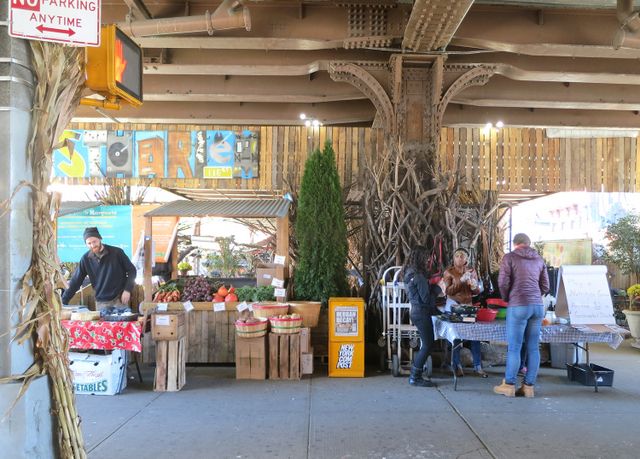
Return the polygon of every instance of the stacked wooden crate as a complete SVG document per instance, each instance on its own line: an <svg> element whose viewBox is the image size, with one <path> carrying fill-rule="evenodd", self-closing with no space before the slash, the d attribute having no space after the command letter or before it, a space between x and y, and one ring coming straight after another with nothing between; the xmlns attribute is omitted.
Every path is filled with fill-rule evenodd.
<svg viewBox="0 0 640 459"><path fill-rule="evenodd" d="M151 334L156 346L156 367L154 381L154 391L179 391L186 382L187 330L186 312L181 311L154 312L151 317L152 328Z"/></svg>

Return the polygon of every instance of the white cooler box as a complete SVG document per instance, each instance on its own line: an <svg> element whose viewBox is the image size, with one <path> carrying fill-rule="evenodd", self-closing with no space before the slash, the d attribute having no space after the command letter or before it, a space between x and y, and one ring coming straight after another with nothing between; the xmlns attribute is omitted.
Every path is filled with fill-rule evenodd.
<svg viewBox="0 0 640 459"><path fill-rule="evenodd" d="M127 380L126 376L127 364L127 355L125 350L113 350L110 354L104 355L85 352L69 352L70 367L72 374L75 394L110 395L114 395L120 393L126 388Z"/></svg>

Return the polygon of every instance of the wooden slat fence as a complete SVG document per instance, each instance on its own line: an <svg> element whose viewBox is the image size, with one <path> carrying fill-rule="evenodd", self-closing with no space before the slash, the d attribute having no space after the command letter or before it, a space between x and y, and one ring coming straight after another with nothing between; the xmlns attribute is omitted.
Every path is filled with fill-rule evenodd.
<svg viewBox="0 0 640 459"><path fill-rule="evenodd" d="M438 161L444 170L460 170L468 187L479 182L481 189L511 192L527 191L538 192L582 191L635 192L640 184L640 143L637 138L562 139L546 137L544 129L522 128L506 128L485 132L482 128L460 128L441 129ZM251 179L115 179L116 184L149 184L157 186L230 190L248 190L282 192L298 188L306 159L315 148L321 148L326 140L331 141L335 150L338 169L343 186L358 183L361 190L365 185L363 174L366 154L374 157L385 139L380 129L342 127L266 126L223 126L138 124L76 123L70 129L103 130L155 130L178 131L205 130L251 130L260 132L260 156L258 178ZM66 178L53 181L73 184L101 184L101 178Z"/></svg>

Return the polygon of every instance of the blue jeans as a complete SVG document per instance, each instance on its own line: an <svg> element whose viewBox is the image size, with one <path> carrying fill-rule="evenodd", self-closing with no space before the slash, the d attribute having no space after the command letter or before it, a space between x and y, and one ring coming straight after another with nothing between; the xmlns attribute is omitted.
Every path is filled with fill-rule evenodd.
<svg viewBox="0 0 640 459"><path fill-rule="evenodd" d="M470 343L471 351L473 359L473 366L475 370L482 369L481 350L481 341L467 341ZM460 365L460 358L461 346L459 346L462 340L454 340L452 355L452 359L453 371Z"/></svg>
<svg viewBox="0 0 640 459"><path fill-rule="evenodd" d="M507 307L507 318L506 322L507 340L508 347L507 352L507 360L505 378L505 382L509 384L515 384L517 379L517 375L520 365L520 353L524 340L526 347L526 353L528 370L524 382L529 385L535 385L540 362L539 342L541 325L544 314L544 308L542 304L530 304L532 305L514 306Z"/></svg>

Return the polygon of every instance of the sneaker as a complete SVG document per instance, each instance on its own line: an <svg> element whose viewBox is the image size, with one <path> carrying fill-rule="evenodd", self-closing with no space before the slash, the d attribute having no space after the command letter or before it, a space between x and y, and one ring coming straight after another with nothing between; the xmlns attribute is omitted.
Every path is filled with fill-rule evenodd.
<svg viewBox="0 0 640 459"><path fill-rule="evenodd" d="M515 393L516 396L529 398L534 398L535 394L534 393L534 387L533 385L529 385L525 383L518 389Z"/></svg>
<svg viewBox="0 0 640 459"><path fill-rule="evenodd" d="M478 368L474 370L474 374L482 378L488 378L489 375L481 368Z"/></svg>
<svg viewBox="0 0 640 459"><path fill-rule="evenodd" d="M511 384L507 384L504 379L503 379L501 384L498 386L494 386L493 391L497 394L504 395L508 397L515 397L516 390L515 389L515 385Z"/></svg>

